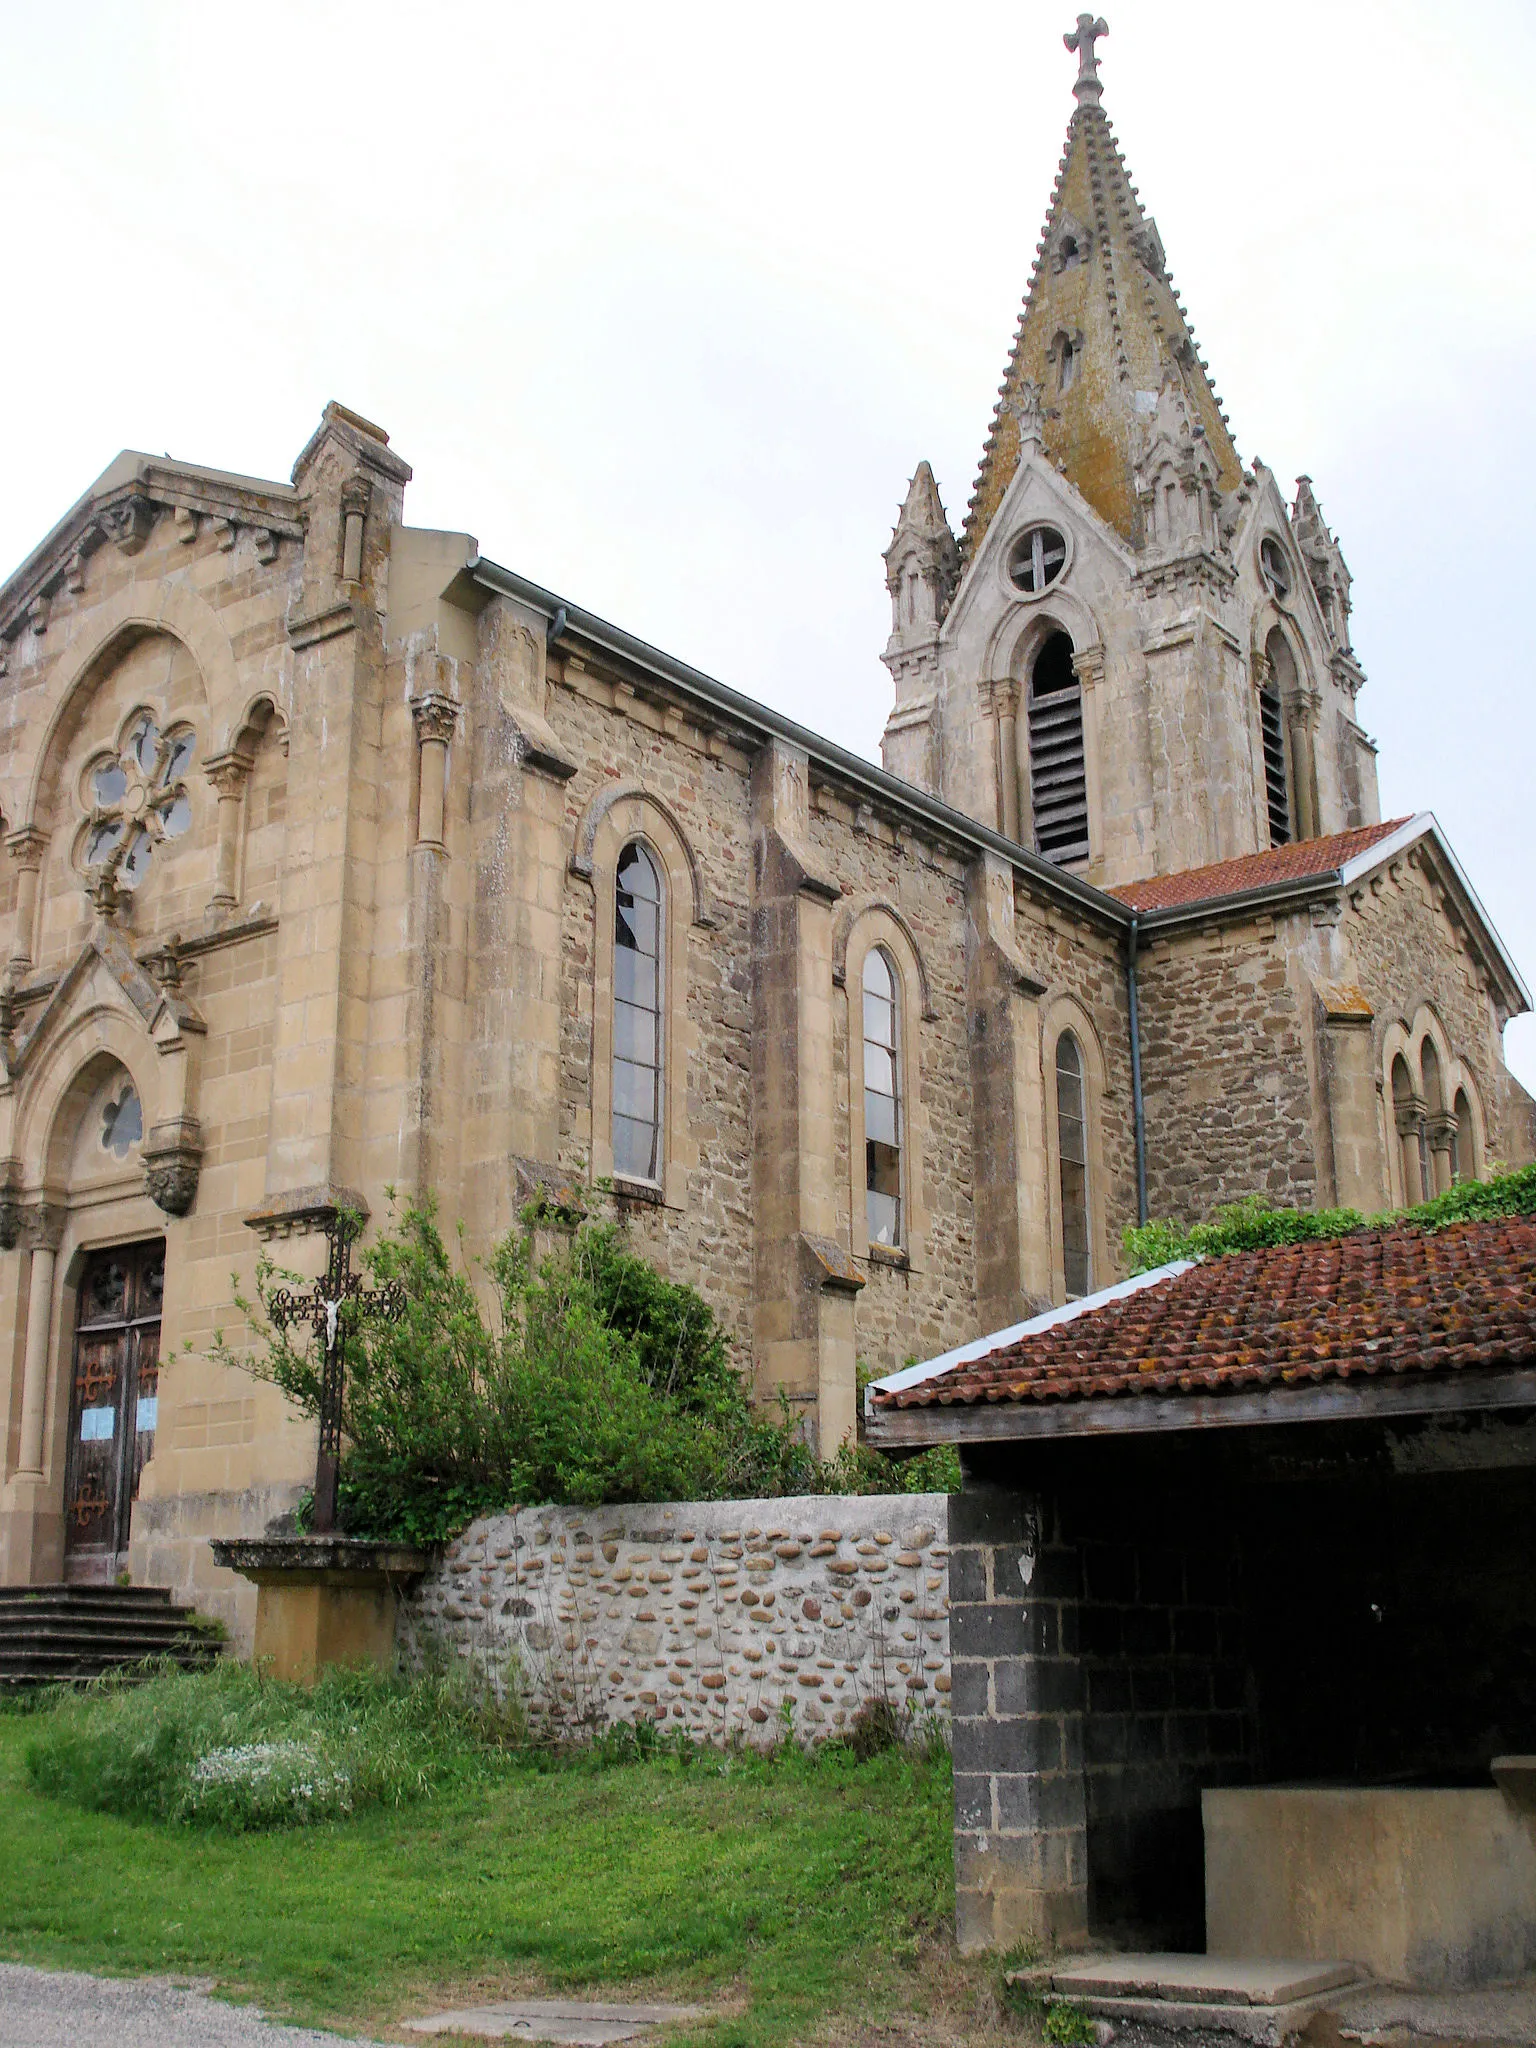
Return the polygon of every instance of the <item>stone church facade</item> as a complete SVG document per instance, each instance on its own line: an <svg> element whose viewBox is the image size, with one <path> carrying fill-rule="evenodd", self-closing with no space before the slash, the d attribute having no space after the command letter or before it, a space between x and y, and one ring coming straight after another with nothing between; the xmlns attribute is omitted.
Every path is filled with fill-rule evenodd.
<svg viewBox="0 0 1536 2048"><path fill-rule="evenodd" d="M784 1394L827 1450L855 1429L857 1368L886 1371L1117 1279L1121 1230L1141 1212L1189 1216L1244 1193L1374 1209L1532 1155L1532 1105L1502 1064L1501 1033L1527 992L1431 816L1381 822L1349 631L1350 577L1306 479L1289 507L1267 469L1243 465L1103 111L1090 20L1065 153L968 518L956 536L922 464L887 552L894 704L877 769L482 556L473 537L406 523L407 467L377 427L332 403L283 484L124 453L0 589L0 929L8 954L0 1003L0 1578L12 1583L117 1574L176 1587L247 1635L251 1592L212 1567L208 1536L257 1532L309 1483L315 1436L273 1389L208 1357L265 1242L283 1263L313 1269L338 1206L385 1215L389 1190L426 1195L483 1251L540 1189L580 1186L663 1269L705 1291L762 1396Z"/></svg>

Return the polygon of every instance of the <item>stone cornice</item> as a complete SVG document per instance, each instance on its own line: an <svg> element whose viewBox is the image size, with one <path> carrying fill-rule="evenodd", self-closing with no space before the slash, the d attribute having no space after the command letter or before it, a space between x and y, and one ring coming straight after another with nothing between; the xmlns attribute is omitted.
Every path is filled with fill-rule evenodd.
<svg viewBox="0 0 1536 2048"><path fill-rule="evenodd" d="M230 531L243 526L276 538L302 540L305 530L302 506L291 486L201 469L129 451L119 457L0 588L0 640L12 638L31 621L35 609L42 605L45 624L47 603L59 588L80 588L79 566L98 548L113 544L132 552L142 545L155 516L168 509L192 521L204 516L226 522Z"/></svg>

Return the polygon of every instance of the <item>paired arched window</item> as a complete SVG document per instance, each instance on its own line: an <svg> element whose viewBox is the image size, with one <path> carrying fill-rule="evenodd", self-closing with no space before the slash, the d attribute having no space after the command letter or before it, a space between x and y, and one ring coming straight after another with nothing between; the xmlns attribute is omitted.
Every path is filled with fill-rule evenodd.
<svg viewBox="0 0 1536 2048"><path fill-rule="evenodd" d="M656 1183L661 1180L662 1086L662 889L656 864L643 844L633 841L624 847L617 862L615 894L612 1070L612 1137L614 1173L623 1178Z"/></svg>
<svg viewBox="0 0 1536 2048"><path fill-rule="evenodd" d="M1081 686L1073 666L1073 644L1065 633L1055 631L1044 641L1030 674L1028 709L1031 809L1036 850L1044 858L1060 865L1087 858L1089 852L1088 811Z"/></svg>
<svg viewBox="0 0 1536 2048"><path fill-rule="evenodd" d="M866 954L862 975L865 1163L867 1234L870 1243L896 1248L902 1244L902 1102L901 1098L898 987L894 966L883 948L876 946Z"/></svg>
<svg viewBox="0 0 1536 2048"><path fill-rule="evenodd" d="M1091 1270L1088 1175L1088 1131L1085 1074L1082 1052L1074 1033L1066 1029L1056 1042L1056 1097L1063 1277L1067 1298L1079 1298L1091 1292Z"/></svg>

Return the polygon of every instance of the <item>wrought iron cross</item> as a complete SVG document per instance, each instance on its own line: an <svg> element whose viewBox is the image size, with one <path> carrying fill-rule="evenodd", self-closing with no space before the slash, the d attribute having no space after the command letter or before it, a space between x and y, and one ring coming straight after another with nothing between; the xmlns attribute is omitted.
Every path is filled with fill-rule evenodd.
<svg viewBox="0 0 1536 2048"><path fill-rule="evenodd" d="M351 1246L361 1227L360 1218L339 1213L327 1230L328 1254L325 1276L307 1291L275 1290L268 1303L268 1314L280 1330L300 1322L311 1322L323 1348L319 1435L311 1528L317 1534L331 1533L335 1525L338 1462L341 1442L345 1354L345 1328L342 1311L350 1305L361 1315L400 1317L407 1303L404 1283L396 1281L375 1289L365 1289L362 1276L351 1268Z"/></svg>

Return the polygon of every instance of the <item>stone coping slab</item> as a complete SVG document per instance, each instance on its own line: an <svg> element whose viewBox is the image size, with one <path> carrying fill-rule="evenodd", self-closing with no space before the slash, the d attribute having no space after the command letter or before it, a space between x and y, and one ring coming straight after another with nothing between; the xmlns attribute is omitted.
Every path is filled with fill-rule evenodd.
<svg viewBox="0 0 1536 2048"><path fill-rule="evenodd" d="M210 1546L215 1562L259 1584L362 1584L421 1577L428 1568L427 1555L411 1546L333 1535L210 1539Z"/></svg>
<svg viewBox="0 0 1536 2048"><path fill-rule="evenodd" d="M1536 1755L1501 1755L1491 1759L1490 1770L1496 1784L1518 1811L1528 1814L1536 1813Z"/></svg>
<svg viewBox="0 0 1536 2048"><path fill-rule="evenodd" d="M437 2013L402 2023L406 2030L417 2034L465 2033L496 2039L508 2038L547 2043L569 2044L569 2048L605 2048L605 2044L635 2040L658 2026L703 2017L701 2008L658 2004L624 2004L554 2000L520 1999Z"/></svg>
<svg viewBox="0 0 1536 2048"><path fill-rule="evenodd" d="M1050 1989L1063 1997L1094 1996L1174 2001L1193 2004L1273 2007L1291 2004L1360 1983L1363 1974L1354 1963L1217 1957L1177 1953L1096 1956L1055 1966L1050 1973Z"/></svg>

